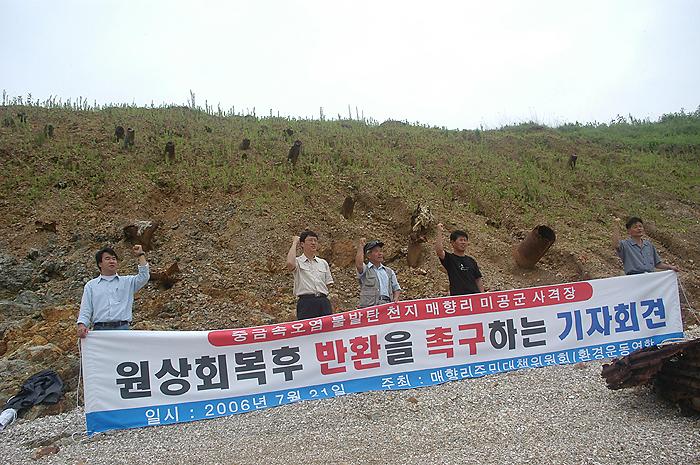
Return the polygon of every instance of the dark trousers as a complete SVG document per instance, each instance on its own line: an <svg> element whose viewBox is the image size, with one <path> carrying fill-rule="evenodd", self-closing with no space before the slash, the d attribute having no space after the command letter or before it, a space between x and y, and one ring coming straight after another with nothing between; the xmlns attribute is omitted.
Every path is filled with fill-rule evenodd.
<svg viewBox="0 0 700 465"><path fill-rule="evenodd" d="M297 320L309 319L332 314L332 306L328 298L326 296L300 295L296 306Z"/></svg>

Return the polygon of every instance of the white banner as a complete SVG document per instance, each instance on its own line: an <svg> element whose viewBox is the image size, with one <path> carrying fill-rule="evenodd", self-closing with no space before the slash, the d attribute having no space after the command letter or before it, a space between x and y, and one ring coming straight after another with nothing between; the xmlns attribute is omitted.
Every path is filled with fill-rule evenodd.
<svg viewBox="0 0 700 465"><path fill-rule="evenodd" d="M92 331L81 343L88 433L190 421L246 412L303 400L318 399L365 391L413 388L512 370L616 357L683 335L676 274L669 271L515 290L400 302L313 319L243 329L189 332L139 331Z"/></svg>

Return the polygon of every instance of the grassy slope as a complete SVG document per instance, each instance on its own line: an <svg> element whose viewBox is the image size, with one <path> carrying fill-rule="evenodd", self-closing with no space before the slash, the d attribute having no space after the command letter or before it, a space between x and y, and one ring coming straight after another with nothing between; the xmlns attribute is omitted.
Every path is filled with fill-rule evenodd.
<svg viewBox="0 0 700 465"><path fill-rule="evenodd" d="M280 307L292 305L286 296L289 278L274 276L277 261L282 261L291 235L308 225L340 247L361 236L384 238L399 270L406 267L400 251L406 246L406 220L417 203L428 204L438 221L470 231L473 252L488 273L486 283L492 289L536 284L540 281L575 280L586 274L596 277L620 273L608 244L613 217L635 214L652 223L652 237L662 248L663 257L684 267L686 286L693 296L699 296L697 265L700 255L700 115L674 114L657 123L574 126L553 129L527 124L490 131L450 131L392 123L373 127L357 121L291 121L275 118L217 117L185 108L158 109L112 108L95 112L31 107L0 107L0 119L24 110L30 123L0 130L0 159L4 168L0 187L2 246L20 256L37 240L32 234L33 219L58 219L63 226L59 242L77 230L107 232L118 222L155 217L171 228L162 230L162 261L188 256L192 280L204 263L215 267L222 277L204 279L210 287L236 288L241 294L276 296ZM548 224L557 231L557 246L543 261L544 274L527 274L514 269L509 260L510 247L536 224ZM427 279L408 269L404 274L408 298L444 293L444 277L434 273L434 258L426 256ZM272 273L272 284L227 277L227 269L242 273L241 257ZM112 140L116 124L136 128L136 146L127 152ZM340 279L340 295L345 307L353 306L352 267ZM285 161L290 144L297 137L305 146L298 166L293 170ZM347 194L358 198L355 217L346 221L337 212ZM176 162L167 163L162 150L169 139L176 143ZM281 319L286 317L250 296L246 303ZM110 235L96 234L80 253L91 250ZM48 122L56 126L56 137L46 140L40 133ZM565 167L569 153L580 154L575 172ZM253 140L245 158L237 146L244 136ZM283 136L286 127L296 131L290 139ZM204 254L188 253L188 249L203 247ZM236 215L226 216L226 205L236 209Z"/></svg>

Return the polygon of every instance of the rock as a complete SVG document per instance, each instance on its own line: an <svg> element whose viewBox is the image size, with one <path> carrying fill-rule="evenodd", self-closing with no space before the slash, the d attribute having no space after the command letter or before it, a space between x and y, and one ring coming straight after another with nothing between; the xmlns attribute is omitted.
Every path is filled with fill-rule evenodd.
<svg viewBox="0 0 700 465"><path fill-rule="evenodd" d="M58 348L54 343L47 343L47 344L28 347L27 351L24 358L35 362L39 362L49 365L63 357L63 351Z"/></svg>
<svg viewBox="0 0 700 465"><path fill-rule="evenodd" d="M36 232L40 232L43 231L55 233L57 232L57 225L56 221L50 221L36 220L35 222Z"/></svg>
<svg viewBox="0 0 700 465"><path fill-rule="evenodd" d="M48 343L48 340L44 337L40 335L34 335L31 340L31 344L38 346L43 345Z"/></svg>
<svg viewBox="0 0 700 465"><path fill-rule="evenodd" d="M26 420L32 420L46 416L55 415L69 411L75 407L75 395L71 396L64 395L59 402L52 404L40 404L32 406L28 411L22 415L22 418Z"/></svg>
<svg viewBox="0 0 700 465"><path fill-rule="evenodd" d="M30 260L35 260L39 255L39 250L34 248L30 248L26 256L27 259Z"/></svg>
<svg viewBox="0 0 700 465"><path fill-rule="evenodd" d="M17 296L14 300L17 304L32 306L30 307L37 308L43 304L45 304L45 299L41 296L35 292L30 290L22 290Z"/></svg>
<svg viewBox="0 0 700 465"><path fill-rule="evenodd" d="M35 461L39 459L46 456L55 454L59 452L60 448L56 445L52 445L43 447L37 449L33 452L32 457Z"/></svg>
<svg viewBox="0 0 700 465"><path fill-rule="evenodd" d="M63 279L62 272L65 268L65 264L60 261L52 259L48 259L41 263L39 273L34 279L35 282L47 282L53 279Z"/></svg>
<svg viewBox="0 0 700 465"><path fill-rule="evenodd" d="M24 261L20 263L12 256L0 253L0 289L6 290L12 292L17 292L23 289L33 288L32 279L35 269L35 265L30 262Z"/></svg>
<svg viewBox="0 0 700 465"><path fill-rule="evenodd" d="M68 321L72 321L72 317L78 314L77 303L76 307L68 305L66 306L51 307L45 308L40 312L45 322L50 323L58 323Z"/></svg>
<svg viewBox="0 0 700 465"><path fill-rule="evenodd" d="M0 313L8 322L15 323L21 319L26 317L34 313L37 308L33 306L19 303L13 300L0 300Z"/></svg>

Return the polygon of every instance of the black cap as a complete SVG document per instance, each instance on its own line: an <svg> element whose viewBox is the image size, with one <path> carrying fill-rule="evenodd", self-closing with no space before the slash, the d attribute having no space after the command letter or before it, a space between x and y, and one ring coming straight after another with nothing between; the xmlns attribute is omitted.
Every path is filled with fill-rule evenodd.
<svg viewBox="0 0 700 465"><path fill-rule="evenodd" d="M367 242L364 246L364 254L366 254L371 250L376 247L383 247L384 243L380 241L376 240L374 240Z"/></svg>

